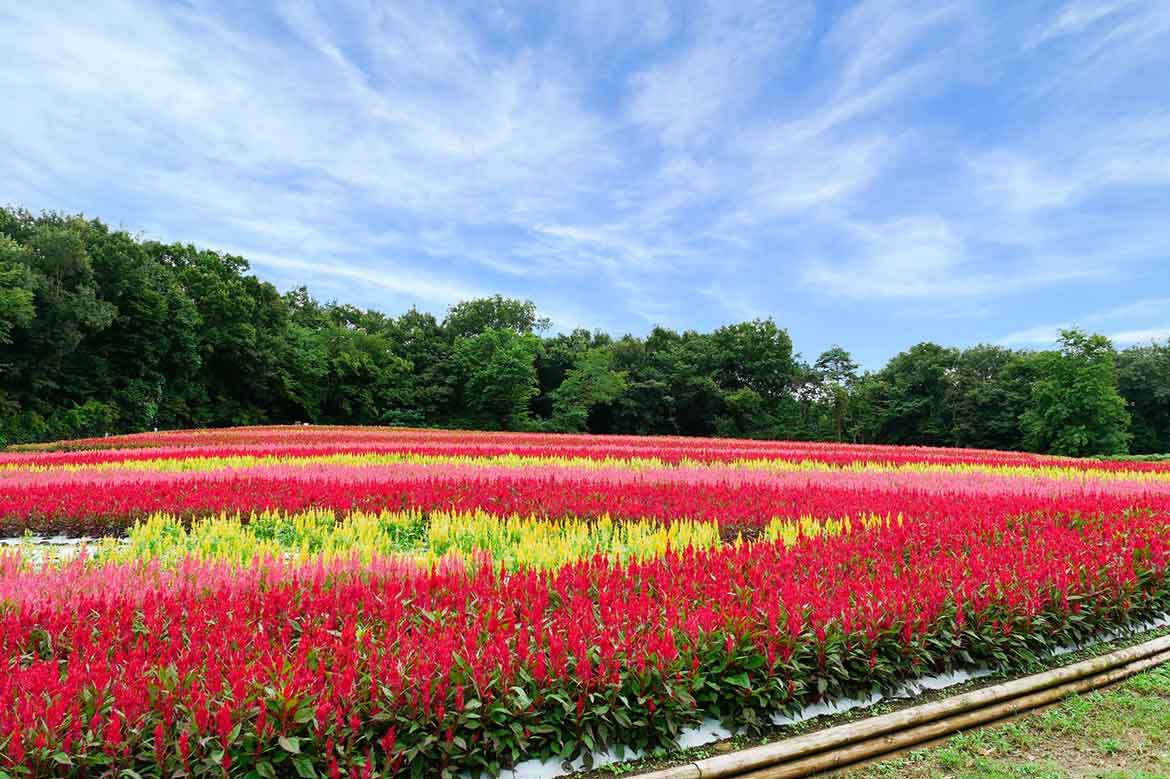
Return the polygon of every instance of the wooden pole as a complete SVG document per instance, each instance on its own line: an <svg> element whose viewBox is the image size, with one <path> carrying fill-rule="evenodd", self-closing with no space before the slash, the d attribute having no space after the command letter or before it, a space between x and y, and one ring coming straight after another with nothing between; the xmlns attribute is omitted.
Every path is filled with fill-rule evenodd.
<svg viewBox="0 0 1170 779"><path fill-rule="evenodd" d="M1108 676L1111 672L1153 657L1163 657L1145 668L1164 661L1170 651L1170 636L1164 636L1148 642L1035 675L892 713L729 754L713 757L682 766L644 774L634 779L708 779L742 775L781 763L807 759L818 753L841 748L856 742L875 741L875 737L916 728L935 721L954 717L973 710L986 708L1047 689L1061 687L1094 675Z"/></svg>
<svg viewBox="0 0 1170 779"><path fill-rule="evenodd" d="M739 779L794 779L845 767L857 762L951 735L970 728L990 723L1062 700L1071 695L1103 687L1170 660L1170 651L1103 673L1013 699L988 707L971 710L953 717L947 717L905 730L892 733L805 758L735 775Z"/></svg>

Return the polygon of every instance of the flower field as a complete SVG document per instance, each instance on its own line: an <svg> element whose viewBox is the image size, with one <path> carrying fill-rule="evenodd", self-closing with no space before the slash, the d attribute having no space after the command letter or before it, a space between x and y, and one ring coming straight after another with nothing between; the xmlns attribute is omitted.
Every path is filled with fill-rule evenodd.
<svg viewBox="0 0 1170 779"><path fill-rule="evenodd" d="M1058 459L1020 453L759 441L498 434L361 428L273 427L149 434L70 442L53 450L0 452L0 537L59 534L94 539L74 560L42 559L18 546L0 558L0 776L117 775L126 768L141 776L424 776L495 773L524 759L670 744L683 729L712 717L749 732L816 700L892 688L908 678L969 665L1015 666L1062 645L1170 610L1170 464Z"/></svg>

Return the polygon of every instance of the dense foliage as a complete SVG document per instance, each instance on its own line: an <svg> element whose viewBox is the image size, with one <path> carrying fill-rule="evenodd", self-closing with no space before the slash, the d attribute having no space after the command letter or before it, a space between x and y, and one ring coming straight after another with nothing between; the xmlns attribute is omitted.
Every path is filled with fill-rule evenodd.
<svg viewBox="0 0 1170 779"><path fill-rule="evenodd" d="M707 334L656 328L645 338L579 330L553 336L532 303L497 297L457 303L442 320L414 308L396 317L337 303L321 304L300 288L284 294L249 273L246 259L190 246L146 241L83 218L3 209L0 218L0 443L20 443L159 428L294 422L365 424L847 441L1024 449L1074 455L1170 452L1170 342L1115 352L1109 342L1071 330L1059 352L1029 352L982 345L960 350L923 342L898 355L880 370L862 373L847 351L836 346L807 363L795 352L787 332L769 319L729 325Z"/></svg>

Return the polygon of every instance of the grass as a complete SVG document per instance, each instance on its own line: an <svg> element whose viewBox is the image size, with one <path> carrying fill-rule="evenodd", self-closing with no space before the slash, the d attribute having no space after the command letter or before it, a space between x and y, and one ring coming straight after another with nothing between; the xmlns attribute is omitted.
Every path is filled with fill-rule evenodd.
<svg viewBox="0 0 1170 779"><path fill-rule="evenodd" d="M1004 724L957 735L941 745L838 774L843 779L887 779L894 777L913 779L1113 779L1170 779L1170 665L1139 675L1114 688L1071 698L1047 711L1030 714Z"/></svg>

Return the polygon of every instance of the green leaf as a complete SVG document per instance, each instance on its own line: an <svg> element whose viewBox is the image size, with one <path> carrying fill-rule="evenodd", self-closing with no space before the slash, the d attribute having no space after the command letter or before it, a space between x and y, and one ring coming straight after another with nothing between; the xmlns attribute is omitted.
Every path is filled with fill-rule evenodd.
<svg viewBox="0 0 1170 779"><path fill-rule="evenodd" d="M256 764L255 769L258 774L266 779L276 779L275 771L271 763L267 761L261 761Z"/></svg>
<svg viewBox="0 0 1170 779"><path fill-rule="evenodd" d="M739 674L725 678L726 683L732 685L746 689L750 688L750 681L746 672L742 672Z"/></svg>
<svg viewBox="0 0 1170 779"><path fill-rule="evenodd" d="M63 752L58 752L53 755L54 762L64 765L73 765L73 761L69 755Z"/></svg>
<svg viewBox="0 0 1170 779"><path fill-rule="evenodd" d="M278 739L278 743L282 749L293 754L300 754L300 750L299 739L295 737L280 736Z"/></svg>
<svg viewBox="0 0 1170 779"><path fill-rule="evenodd" d="M308 758L293 759L293 764L299 777L303 779L317 779L317 774L311 762Z"/></svg>

